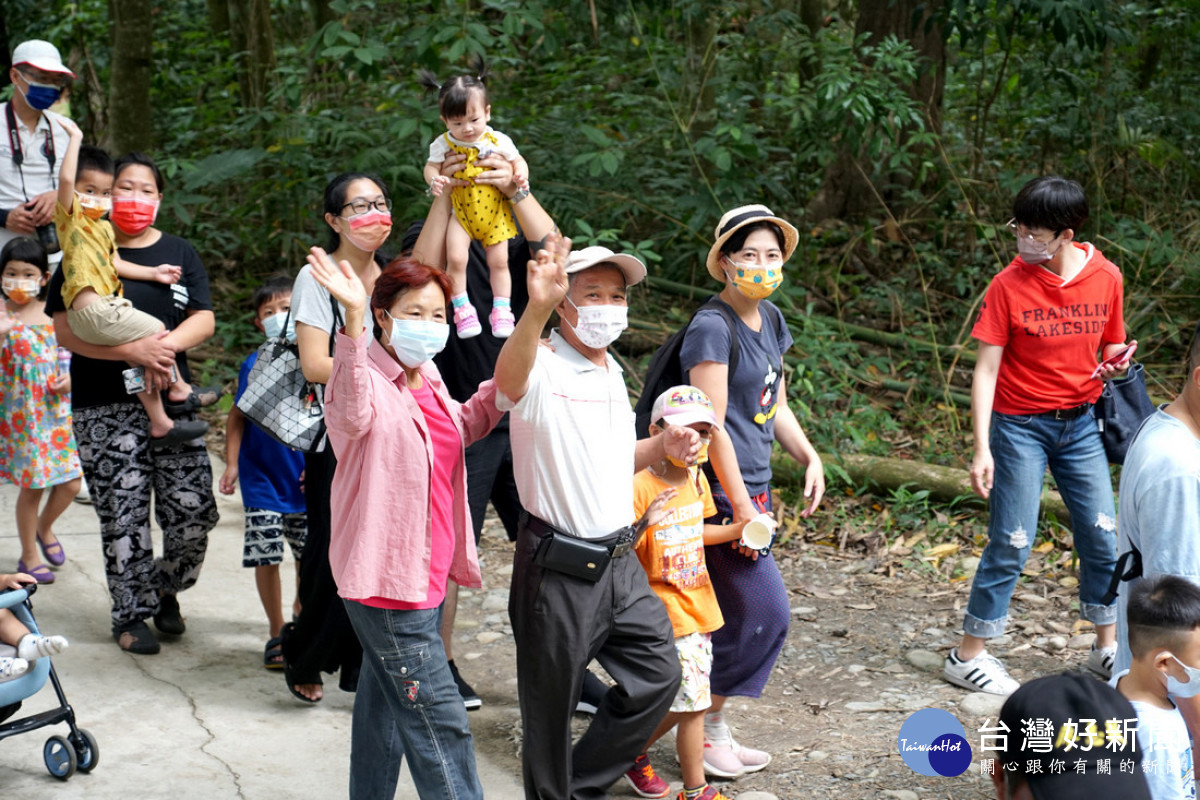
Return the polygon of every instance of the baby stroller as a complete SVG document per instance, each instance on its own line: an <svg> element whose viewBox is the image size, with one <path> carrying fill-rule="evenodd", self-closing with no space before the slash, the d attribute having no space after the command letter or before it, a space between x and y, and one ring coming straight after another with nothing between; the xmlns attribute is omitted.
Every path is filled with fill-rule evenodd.
<svg viewBox="0 0 1200 800"><path fill-rule="evenodd" d="M90 772L98 764L99 750L94 737L76 724L74 711L67 701L50 658L42 657L33 662L27 672L16 678L0 683L0 740L65 721L71 730L68 736L54 735L47 740L43 748L44 762L51 775L65 781L77 771ZM20 589L0 593L0 608L10 608L19 620L34 633L39 633L28 597L37 589L35 584ZM9 722L4 722L19 710L21 701L36 694L44 685L48 675L58 698L59 707ZM1 651L0 655L12 655Z"/></svg>

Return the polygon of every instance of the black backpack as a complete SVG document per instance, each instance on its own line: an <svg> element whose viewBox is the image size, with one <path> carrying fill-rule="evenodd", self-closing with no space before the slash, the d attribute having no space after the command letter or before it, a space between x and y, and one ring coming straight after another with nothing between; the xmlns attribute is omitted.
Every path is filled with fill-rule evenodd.
<svg viewBox="0 0 1200 800"><path fill-rule="evenodd" d="M697 309L686 325L672 335L656 350L649 363L642 392L634 406L636 418L636 434L638 439L648 438L651 412L654 401L661 393L674 386L687 383L680 361L680 353L685 334L696 314L705 309L715 309L722 315L729 329L731 338L728 367L728 374L731 380L739 363L740 347L735 311L717 296L713 296ZM764 317L773 332L776 327L772 313L768 305Z"/></svg>

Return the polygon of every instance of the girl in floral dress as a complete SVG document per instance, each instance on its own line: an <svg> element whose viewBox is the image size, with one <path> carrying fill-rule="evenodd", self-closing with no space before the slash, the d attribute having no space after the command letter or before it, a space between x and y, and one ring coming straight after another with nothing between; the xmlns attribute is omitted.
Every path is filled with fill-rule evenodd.
<svg viewBox="0 0 1200 800"><path fill-rule="evenodd" d="M0 478L21 486L16 505L16 521L22 552L15 571L30 574L40 583L54 582L53 568L65 563L65 551L51 528L79 491L82 473L72 429L69 372L60 363L53 323L44 310L45 288L49 278L47 255L39 243L32 238L11 240L0 252L0 287L5 299L4 315L0 315ZM45 507L39 510L44 489L51 488Z"/></svg>

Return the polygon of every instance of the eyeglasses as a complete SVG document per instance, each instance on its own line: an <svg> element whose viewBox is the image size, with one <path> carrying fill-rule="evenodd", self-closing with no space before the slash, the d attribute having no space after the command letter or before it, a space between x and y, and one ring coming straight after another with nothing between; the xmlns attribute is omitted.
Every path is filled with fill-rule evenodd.
<svg viewBox="0 0 1200 800"><path fill-rule="evenodd" d="M1049 240L1043 241L1036 236L1033 232L1018 223L1014 218L1009 221L1006 225L1007 229L1018 239L1025 239L1031 241L1036 241L1042 244L1047 244L1052 241L1057 237L1058 233L1053 233Z"/></svg>
<svg viewBox="0 0 1200 800"><path fill-rule="evenodd" d="M28 83L34 83L42 85L51 86L61 91L66 89L69 84L63 77L54 73L48 73L39 71L35 73L25 69L18 67L17 72Z"/></svg>
<svg viewBox="0 0 1200 800"><path fill-rule="evenodd" d="M372 200L367 200L363 198L358 198L341 206L341 212L344 212L348 207L356 215L364 214L373 209L382 212L390 211L392 208L392 201L384 196L380 196Z"/></svg>

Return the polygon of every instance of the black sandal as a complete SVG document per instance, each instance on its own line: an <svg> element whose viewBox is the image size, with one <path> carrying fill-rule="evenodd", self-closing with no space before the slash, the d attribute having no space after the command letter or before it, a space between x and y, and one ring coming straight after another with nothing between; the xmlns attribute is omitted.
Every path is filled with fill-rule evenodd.
<svg viewBox="0 0 1200 800"><path fill-rule="evenodd" d="M313 680L298 679L287 659L284 643L290 634L294 631L295 623L289 622L282 627L280 638L280 650L283 662L283 670L286 684L289 692L296 698L304 703L314 705L320 702L320 698L314 699L306 696L296 689L296 685L307 685L314 684L323 687L323 682L319 675Z"/></svg>
<svg viewBox="0 0 1200 800"><path fill-rule="evenodd" d="M263 664L266 669L276 671L284 669L284 662L282 648L282 637L273 637L267 641L264 651Z"/></svg>
<svg viewBox="0 0 1200 800"><path fill-rule="evenodd" d="M164 396L163 401L164 409L169 416L177 417L217 403L224 393L220 386L211 386L193 390L189 396L181 401L171 401Z"/></svg>

